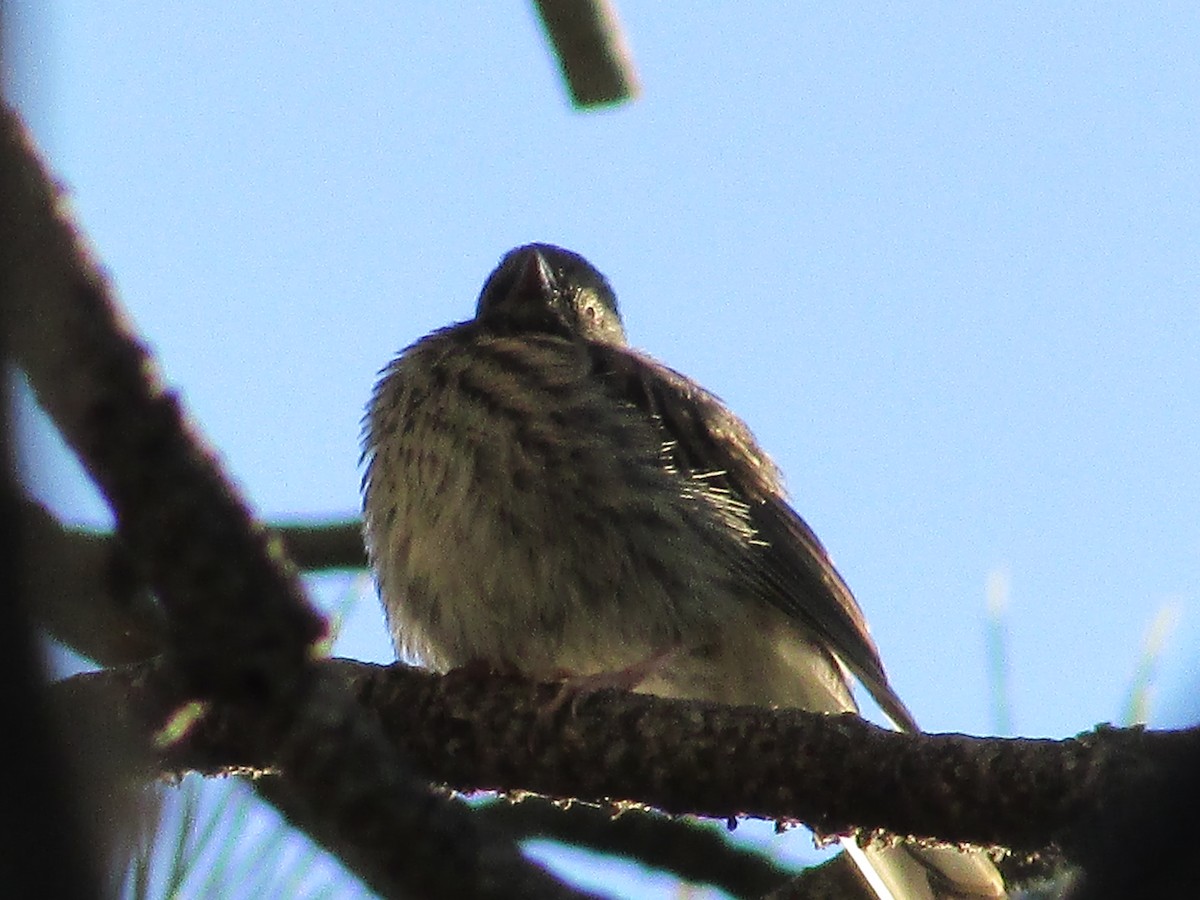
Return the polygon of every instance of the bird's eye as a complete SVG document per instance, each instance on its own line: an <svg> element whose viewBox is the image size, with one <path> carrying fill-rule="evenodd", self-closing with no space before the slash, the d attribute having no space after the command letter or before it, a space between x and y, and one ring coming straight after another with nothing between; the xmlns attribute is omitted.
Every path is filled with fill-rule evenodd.
<svg viewBox="0 0 1200 900"><path fill-rule="evenodd" d="M594 324L601 316L601 312L598 306L597 299L591 291L584 289L579 292L577 296L577 306L581 320L588 324Z"/></svg>

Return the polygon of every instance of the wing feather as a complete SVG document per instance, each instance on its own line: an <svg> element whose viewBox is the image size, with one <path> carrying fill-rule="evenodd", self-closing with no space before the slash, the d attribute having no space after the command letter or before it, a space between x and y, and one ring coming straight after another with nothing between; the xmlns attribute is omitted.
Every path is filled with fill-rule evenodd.
<svg viewBox="0 0 1200 900"><path fill-rule="evenodd" d="M637 408L661 427L669 460L680 472L730 494L746 506L755 537L745 548L743 564L749 590L791 617L798 625L827 646L864 685L887 715L902 729L917 730L913 717L891 688L860 607L813 531L786 501L779 470L760 447L747 426L716 397L685 376L634 350L599 343L590 345L596 372L607 380L617 398Z"/></svg>

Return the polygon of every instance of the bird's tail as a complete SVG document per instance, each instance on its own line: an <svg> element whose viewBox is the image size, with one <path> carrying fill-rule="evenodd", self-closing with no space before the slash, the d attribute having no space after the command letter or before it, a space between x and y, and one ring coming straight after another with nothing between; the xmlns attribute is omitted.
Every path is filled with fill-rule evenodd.
<svg viewBox="0 0 1200 900"><path fill-rule="evenodd" d="M841 839L843 847L862 873L879 900L998 900L1007 896L1001 879L993 864L981 851L951 847L924 847L902 843L891 846L861 847L851 836Z"/></svg>

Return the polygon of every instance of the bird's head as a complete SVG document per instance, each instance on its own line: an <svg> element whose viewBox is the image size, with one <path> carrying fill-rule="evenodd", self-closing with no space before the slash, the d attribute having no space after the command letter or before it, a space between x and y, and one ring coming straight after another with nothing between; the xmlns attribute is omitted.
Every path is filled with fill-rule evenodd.
<svg viewBox="0 0 1200 900"><path fill-rule="evenodd" d="M580 255L553 245L535 243L516 248L508 252L484 284L477 304L476 321L505 332L539 332L620 345L625 344L625 335L615 296L605 277Z"/></svg>

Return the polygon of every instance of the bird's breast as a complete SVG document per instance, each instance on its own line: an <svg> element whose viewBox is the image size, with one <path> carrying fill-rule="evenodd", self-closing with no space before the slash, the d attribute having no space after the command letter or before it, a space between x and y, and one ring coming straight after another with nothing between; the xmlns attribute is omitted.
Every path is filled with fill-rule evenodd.
<svg viewBox="0 0 1200 900"><path fill-rule="evenodd" d="M726 564L703 546L705 503L663 459L663 435L655 422L613 398L579 347L562 339L492 338L460 342L443 333L409 348L384 374L367 413L366 537L397 645L442 668L477 659L509 664L534 674L618 668L644 658L715 618L698 597L729 576Z"/></svg>

